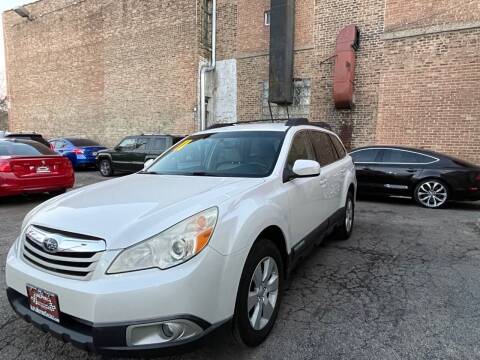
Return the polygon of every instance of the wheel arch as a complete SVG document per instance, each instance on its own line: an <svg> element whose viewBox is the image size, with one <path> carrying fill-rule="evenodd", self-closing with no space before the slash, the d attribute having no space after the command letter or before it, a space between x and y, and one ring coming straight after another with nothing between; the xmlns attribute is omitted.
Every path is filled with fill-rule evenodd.
<svg viewBox="0 0 480 360"><path fill-rule="evenodd" d="M107 153L103 154L98 154L97 161L98 161L102 160L106 158L111 161L112 161L111 154Z"/></svg>
<svg viewBox="0 0 480 360"><path fill-rule="evenodd" d="M442 182L446 186L449 193L449 195L451 195L453 190L451 184L443 178L441 176L433 175L427 175L423 177L418 179L413 183L412 190L412 194L413 198L415 196L415 192L417 188L420 183L429 180L436 180Z"/></svg>
<svg viewBox="0 0 480 360"><path fill-rule="evenodd" d="M256 239L252 245L252 246L262 238L266 238L272 241L278 249L280 251L284 265L284 275L286 275L288 267L289 259L289 255L287 249L287 243L286 238L282 230L279 226L275 225L270 225L260 232Z"/></svg>

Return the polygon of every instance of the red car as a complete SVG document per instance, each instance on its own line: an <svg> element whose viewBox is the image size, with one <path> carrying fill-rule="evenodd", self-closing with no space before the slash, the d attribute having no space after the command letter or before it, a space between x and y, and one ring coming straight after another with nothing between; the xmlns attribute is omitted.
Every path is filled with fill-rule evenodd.
<svg viewBox="0 0 480 360"><path fill-rule="evenodd" d="M68 158L62 157L44 145L34 141L29 140L11 139L4 139L0 141L0 197L4 196L34 193L48 192L56 195L64 192L69 188L73 187L75 180L73 168Z"/></svg>

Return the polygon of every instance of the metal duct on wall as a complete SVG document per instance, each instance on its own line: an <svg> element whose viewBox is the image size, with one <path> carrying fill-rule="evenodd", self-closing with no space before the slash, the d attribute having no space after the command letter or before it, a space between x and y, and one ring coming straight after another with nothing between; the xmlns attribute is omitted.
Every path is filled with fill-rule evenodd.
<svg viewBox="0 0 480 360"><path fill-rule="evenodd" d="M295 18L295 0L271 0L270 40L269 86L269 102L281 105L289 105L293 103L293 60L294 40Z"/></svg>

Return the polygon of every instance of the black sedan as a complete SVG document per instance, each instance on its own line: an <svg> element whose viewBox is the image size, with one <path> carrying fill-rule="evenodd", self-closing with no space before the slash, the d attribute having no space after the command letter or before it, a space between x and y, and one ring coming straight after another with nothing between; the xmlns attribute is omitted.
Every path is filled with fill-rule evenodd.
<svg viewBox="0 0 480 360"><path fill-rule="evenodd" d="M373 146L354 149L351 154L356 167L359 194L365 194L395 196L411 196L422 206L429 208L438 208L444 206L449 200L464 201L473 201L480 200L480 167L456 158L428 150L391 146Z"/></svg>

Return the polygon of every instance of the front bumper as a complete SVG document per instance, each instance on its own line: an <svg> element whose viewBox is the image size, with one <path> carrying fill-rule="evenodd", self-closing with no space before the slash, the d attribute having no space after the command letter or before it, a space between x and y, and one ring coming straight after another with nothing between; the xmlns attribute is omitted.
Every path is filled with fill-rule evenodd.
<svg viewBox="0 0 480 360"><path fill-rule="evenodd" d="M71 279L48 273L28 263L21 255L22 244L18 243L10 251L7 257L6 272L6 280L10 301L16 312L26 320L66 341L72 342L75 346L94 352L140 352L158 349L165 351L185 351L184 345L192 346L230 319L234 311L237 289L245 254L223 256L208 246L201 253L185 263L167 270L153 269L113 275L104 275L107 269L120 250L106 251L98 263L92 277L88 280ZM204 330L199 335L188 339L148 345L127 346L126 328L133 324L147 324L160 321L182 319L192 320ZM31 285L48 291L57 295L60 314L60 325L29 310L27 300L26 285Z"/></svg>
<svg viewBox="0 0 480 360"><path fill-rule="evenodd" d="M7 292L8 299L15 312L25 320L45 332L50 334L63 341L89 352L110 355L144 356L163 355L172 355L192 351L205 342L208 338L228 329L230 325L230 319L214 324L209 323L199 318L189 315L179 315L167 318L157 319L151 323L162 321L184 319L194 323L203 329L203 333L191 338L170 343L136 346L128 346L126 338L127 328L136 323L117 323L98 325L78 319L62 312L59 324L38 314L29 309L27 297L8 287Z"/></svg>

